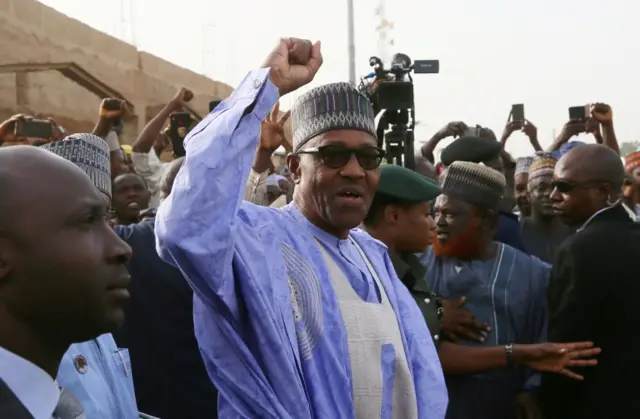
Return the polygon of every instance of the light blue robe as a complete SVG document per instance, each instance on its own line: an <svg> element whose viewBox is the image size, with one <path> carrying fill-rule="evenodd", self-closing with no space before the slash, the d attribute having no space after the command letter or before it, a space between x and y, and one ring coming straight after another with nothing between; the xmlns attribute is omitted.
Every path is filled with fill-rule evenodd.
<svg viewBox="0 0 640 419"><path fill-rule="evenodd" d="M164 260L179 267L194 290L194 319L196 334L209 375L219 391L219 413L223 418L300 419L312 418L355 419L350 365L346 332L328 272L312 230L294 206L278 209L257 206L241 200L257 145L261 122L278 100L277 88L268 80L268 70L252 71L229 98L223 102L191 131L185 142L186 160L175 181L171 195L161 204L156 217L156 234L159 253ZM420 312L408 291L397 278L384 246L365 233L353 231L352 235L369 258L397 315L405 352L414 380L419 419L443 419L446 410L447 398L443 375L431 337ZM360 282L360 295L377 296L368 286L367 272L349 279ZM388 359L370 360L386 371L385 382L393 382L393 368L387 368ZM360 262L345 248L347 261L336 261L361 271ZM391 388L384 388L382 400L390 400ZM390 411L383 406L381 418L390 418ZM294 314L292 298L299 309L297 319ZM290 280L297 292L292 296Z"/></svg>
<svg viewBox="0 0 640 419"><path fill-rule="evenodd" d="M59 368L57 379L58 384L71 392L82 405L87 419L138 419L138 413L134 391L131 366L128 350L118 348L111 334L104 334L95 339L71 345L64 355ZM86 362L86 368L78 368L85 364L75 361L79 357Z"/></svg>
<svg viewBox="0 0 640 419"><path fill-rule="evenodd" d="M546 305L546 292L551 266L508 245L497 243L496 257L488 261L461 262L454 259L436 257L431 248L419 257L427 269L426 278L433 292L448 299L456 300L464 296L467 302L465 308L471 311L477 319L490 325L492 330L487 336L484 344L460 341L464 344L494 346L512 343L528 344L546 341L547 320ZM516 394L522 390L532 390L539 385L539 375L531 376L529 371L520 368L510 367L479 374L446 376L451 404L446 419L511 419L515 417L513 407Z"/></svg>

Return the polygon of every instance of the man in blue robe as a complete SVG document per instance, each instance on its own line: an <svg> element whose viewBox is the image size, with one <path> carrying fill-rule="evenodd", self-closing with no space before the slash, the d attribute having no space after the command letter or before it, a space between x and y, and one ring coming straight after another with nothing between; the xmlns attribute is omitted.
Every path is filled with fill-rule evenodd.
<svg viewBox="0 0 640 419"><path fill-rule="evenodd" d="M481 137L462 137L457 139L450 144L442 151L441 158L442 164L446 167L457 161L481 163L488 167L492 168L504 175L507 171L505 165L510 157L504 150L500 142L496 141L495 138ZM503 197L498 208L498 217L497 225L494 231L494 240L508 245L522 251L525 251L517 216L513 212L513 203Z"/></svg>
<svg viewBox="0 0 640 419"><path fill-rule="evenodd" d="M498 211L506 183L502 174L481 164L459 161L450 165L442 183L442 193L435 202L436 239L428 252L422 255L421 260L427 269L426 278L433 292L447 299L467 298L465 307L474 314L478 321L488 324L491 328L483 343L466 342L470 345L504 346L505 355L512 366L480 374L446 376L450 401L447 419L511 419L515 417L514 403L519 392L535 383L527 380L526 371L513 366L513 343L529 344L545 341L545 293L550 267L541 261L509 246L492 240L497 223Z"/></svg>
<svg viewBox="0 0 640 419"><path fill-rule="evenodd" d="M318 86L299 98L292 111L294 152L286 160L296 186L294 202L281 209L258 206L241 200L254 156L271 152L283 142L259 140L260 125L281 96L311 81L321 64L320 43L284 38L268 57L262 69L250 72L233 94L193 129L185 140L186 158L172 191L158 209L155 232L161 258L179 267L194 290L194 322L196 335L210 377L219 391L219 417L294 419L316 418L367 419L371 418L436 419L445 417L447 398L443 375L429 331L415 302L396 275L384 245L363 232L351 231L365 218L377 186L383 151L377 148L373 110L369 101L347 82Z"/></svg>

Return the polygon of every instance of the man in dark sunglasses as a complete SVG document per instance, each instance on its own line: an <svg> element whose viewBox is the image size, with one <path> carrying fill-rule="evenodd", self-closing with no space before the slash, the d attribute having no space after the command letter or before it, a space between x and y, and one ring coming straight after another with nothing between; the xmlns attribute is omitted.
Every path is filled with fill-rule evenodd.
<svg viewBox="0 0 640 419"><path fill-rule="evenodd" d="M579 229L561 245L556 256L548 288L549 340L562 342L587 339L603 350L597 366L584 373L584 382L572 382L557 376L543 376L541 400L546 419L574 418L593 419L616 419L640 417L640 405L637 401L637 379L640 374L640 365L637 361L637 349L640 345L640 335L632 331L637 329L638 308L640 304L640 283L637 266L640 259L640 224L636 223L622 203L622 190L625 174L619 154L607 147L595 143L574 148L565 154L556 164L551 198L555 209L565 222Z"/></svg>
<svg viewBox="0 0 640 419"><path fill-rule="evenodd" d="M553 173L557 160L550 154L542 154L535 157L529 167L527 173L527 188L530 204L530 214L520 220L526 252L535 256L552 265L556 249L572 232L571 228L564 224L555 212L550 197L553 187Z"/></svg>
<svg viewBox="0 0 640 419"><path fill-rule="evenodd" d="M160 255L168 262L178 266L194 291L194 328L207 370L219 392L219 417L358 419L378 417L385 411L391 419L444 418L447 406L446 386L433 341L421 313L406 287L397 278L384 246L363 231L352 230L364 221L378 184L384 152L377 147L374 113L370 101L349 83L332 83L314 88L298 98L292 109L293 150L286 160L295 188L293 203L278 209L254 205L241 200L254 156L273 151L259 134L261 122L280 97L311 81L321 64L320 43L284 38L267 58L264 68L251 72L231 95L189 133L185 142L186 158L172 190L158 210L155 231Z"/></svg>

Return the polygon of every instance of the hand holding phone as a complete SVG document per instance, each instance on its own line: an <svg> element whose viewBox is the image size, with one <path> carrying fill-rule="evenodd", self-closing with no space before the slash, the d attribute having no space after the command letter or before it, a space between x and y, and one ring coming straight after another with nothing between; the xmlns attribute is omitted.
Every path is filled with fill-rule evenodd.
<svg viewBox="0 0 640 419"><path fill-rule="evenodd" d="M569 121L585 121L590 115L590 105L584 105L582 106L573 106L569 108Z"/></svg>
<svg viewBox="0 0 640 419"><path fill-rule="evenodd" d="M188 132L192 122L191 115L186 112L175 112L170 115L169 135L172 145L174 156L181 157L186 154L183 143Z"/></svg>
<svg viewBox="0 0 640 419"><path fill-rule="evenodd" d="M592 117L599 122L605 124L612 122L612 110L610 106L606 104L602 103L595 103L590 106L588 116Z"/></svg>
<svg viewBox="0 0 640 419"><path fill-rule="evenodd" d="M119 99L107 98L102 101L100 108L100 117L112 121L116 124L123 115L124 113L124 101Z"/></svg>
<svg viewBox="0 0 640 419"><path fill-rule="evenodd" d="M511 115L511 121L515 121L524 123L525 119L524 106L523 104L513 104L512 107L510 117Z"/></svg>
<svg viewBox="0 0 640 419"><path fill-rule="evenodd" d="M53 124L48 120L43 120L20 118L15 122L15 136L19 137L45 139L51 139L53 136Z"/></svg>

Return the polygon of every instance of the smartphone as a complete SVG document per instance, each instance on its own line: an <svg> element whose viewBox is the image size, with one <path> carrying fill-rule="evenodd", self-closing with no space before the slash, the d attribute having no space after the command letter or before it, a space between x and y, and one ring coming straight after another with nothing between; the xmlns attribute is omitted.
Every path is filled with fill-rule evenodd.
<svg viewBox="0 0 640 419"><path fill-rule="evenodd" d="M417 74L439 74L439 60L415 60L413 66L414 72Z"/></svg>
<svg viewBox="0 0 640 419"><path fill-rule="evenodd" d="M476 126L471 127L470 125L467 129L467 130L462 133L459 137L478 137L479 135L479 133L480 127L476 125Z"/></svg>
<svg viewBox="0 0 640 419"><path fill-rule="evenodd" d="M105 110L112 111L117 111L121 109L122 107L122 101L119 99L106 99L103 106Z"/></svg>
<svg viewBox="0 0 640 419"><path fill-rule="evenodd" d="M573 121L583 121L587 119L590 115L589 114L590 112L589 105L585 105L583 106L574 106L569 108L569 119Z"/></svg>
<svg viewBox="0 0 640 419"><path fill-rule="evenodd" d="M15 135L21 137L25 137L40 138L47 139L53 137L53 127L50 121L46 120L28 119L19 119L15 125Z"/></svg>
<svg viewBox="0 0 640 419"><path fill-rule="evenodd" d="M514 104L512 105L511 114L511 120L514 121L519 121L523 122L525 120L524 109L524 105L522 104Z"/></svg>
<svg viewBox="0 0 640 419"><path fill-rule="evenodd" d="M209 104L209 112L211 112L222 102L220 101L210 101Z"/></svg>
<svg viewBox="0 0 640 419"><path fill-rule="evenodd" d="M192 122L190 113L184 112L175 112L170 115L170 123L169 136L172 144L174 156L179 157L185 156L186 152L185 152L183 143Z"/></svg>

